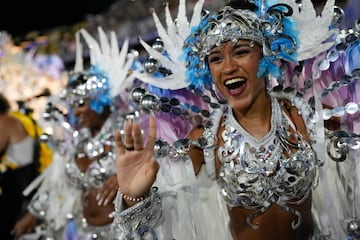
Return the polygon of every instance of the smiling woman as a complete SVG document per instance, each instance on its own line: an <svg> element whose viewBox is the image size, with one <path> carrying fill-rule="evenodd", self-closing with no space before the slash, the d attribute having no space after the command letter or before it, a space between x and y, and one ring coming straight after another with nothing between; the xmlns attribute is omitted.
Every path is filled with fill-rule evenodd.
<svg viewBox="0 0 360 240"><path fill-rule="evenodd" d="M119 189L115 207L114 232L122 234L120 239L136 238L169 239L263 239L272 240L359 239L360 234L358 210L358 164L356 158L360 136L339 125L338 116L347 119L356 112L347 110L346 104L357 106L359 99L354 100L355 105L347 99L327 107L325 97L328 93L333 97L341 86L351 100L359 94L346 83L358 78L358 63L354 60L359 54L358 37L356 28L341 36L333 33L340 32L334 19L334 0L328 0L319 16L310 0L235 0L237 8L227 6L214 13L205 12L196 26L190 26L182 16L184 7L180 0L178 18L176 22L167 15L165 29L154 13L154 20L157 24L160 43L151 45L141 42L149 56L158 61L153 69L144 64L144 72L138 69L140 80L147 84L142 91L133 91L133 99L146 114L149 109L149 95L153 100L153 108L147 130L148 140L143 148L135 148L133 152L126 149L128 137L134 142L143 142L139 123L132 123L124 127L125 141L119 133L115 138L118 150L117 161L117 174ZM164 104L179 98L175 91L184 87L209 104L210 110L187 137L165 142L159 132L172 132L175 127L160 125L163 112L176 116L169 108L163 108ZM328 74L329 85L325 70L340 70L333 65L336 60L339 65L341 59L347 72L339 73L340 77ZM180 104L179 109L192 107L187 99ZM344 143L345 137L348 145L341 151L338 142ZM328 128L328 121L336 123L337 128ZM162 94L170 89L174 94ZM310 67L310 74L305 73L306 67ZM293 75L287 74L287 70L294 70ZM313 57L317 60L316 64L310 61ZM199 7L204 2L199 0ZM190 116L185 121L192 120Z"/></svg>

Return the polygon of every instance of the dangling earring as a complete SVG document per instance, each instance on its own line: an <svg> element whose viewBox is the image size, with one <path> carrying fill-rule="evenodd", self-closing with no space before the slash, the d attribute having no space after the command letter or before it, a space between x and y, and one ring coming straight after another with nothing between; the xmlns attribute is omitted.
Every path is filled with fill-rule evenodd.
<svg viewBox="0 0 360 240"><path fill-rule="evenodd" d="M213 97L217 100L219 104L225 104L226 102L225 98L223 96L219 91L214 83L212 83L212 86L210 90Z"/></svg>

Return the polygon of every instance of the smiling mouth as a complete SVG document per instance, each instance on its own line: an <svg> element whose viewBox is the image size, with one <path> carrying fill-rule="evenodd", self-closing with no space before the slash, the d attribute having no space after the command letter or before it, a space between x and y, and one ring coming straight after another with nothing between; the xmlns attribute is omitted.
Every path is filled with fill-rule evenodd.
<svg viewBox="0 0 360 240"><path fill-rule="evenodd" d="M235 79L228 80L224 83L225 87L229 89L229 90L233 90L239 88L245 83L246 79L244 78L233 78Z"/></svg>

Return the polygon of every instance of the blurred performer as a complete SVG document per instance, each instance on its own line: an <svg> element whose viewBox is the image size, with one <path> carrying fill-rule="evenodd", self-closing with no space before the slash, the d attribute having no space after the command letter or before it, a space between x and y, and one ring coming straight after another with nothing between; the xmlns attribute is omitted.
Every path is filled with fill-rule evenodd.
<svg viewBox="0 0 360 240"><path fill-rule="evenodd" d="M11 111L9 102L5 95L0 93L0 147L1 151L0 156L1 160L0 165L0 207L1 211L0 222L0 238L5 240L12 239L11 231L16 222L26 211L26 207L34 192L27 196L23 196L23 191L35 178L38 174L42 172L51 161L52 154L50 148L45 144L40 142L39 136L42 134L42 130L35 120L32 118L31 113L24 105L19 103L19 111Z"/></svg>
<svg viewBox="0 0 360 240"><path fill-rule="evenodd" d="M63 126L61 139L56 139L53 164L40 177L42 182L38 192L32 200L28 208L29 213L16 224L14 231L17 239L26 232L34 231L33 227L36 219L43 220L45 228L38 231L38 235L48 238L61 239L73 239L77 238L86 239L106 239L112 219L111 214L114 210L113 202L117 189L113 135L114 127L121 126L130 107L126 100L126 90L132 83L132 78L129 74L136 53L128 53L128 41L125 41L120 52L115 35L112 31L110 42L103 30L99 28L99 39L100 44L83 29L79 32L90 48L91 66L87 69L83 69L80 39L77 34L77 59L74 71L60 97L68 108L67 115L56 120ZM56 111L56 102L52 107Z"/></svg>

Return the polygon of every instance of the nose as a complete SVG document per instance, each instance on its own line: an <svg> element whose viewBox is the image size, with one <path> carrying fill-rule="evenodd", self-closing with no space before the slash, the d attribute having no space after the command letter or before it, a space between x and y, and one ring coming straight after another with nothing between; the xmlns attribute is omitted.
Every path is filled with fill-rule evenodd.
<svg viewBox="0 0 360 240"><path fill-rule="evenodd" d="M222 70L221 70L223 74L232 74L235 70L236 72L237 66L237 65L233 58L230 56L226 56L228 57L225 57L223 61Z"/></svg>

